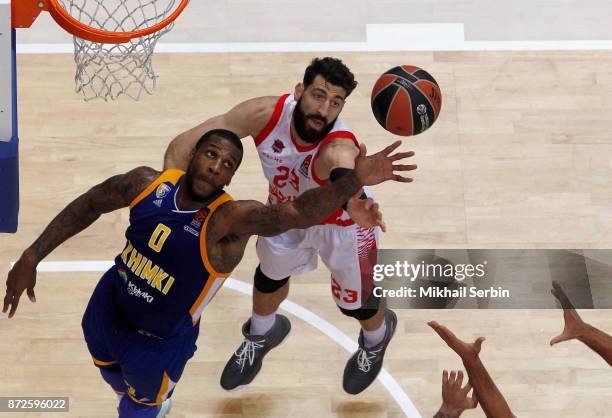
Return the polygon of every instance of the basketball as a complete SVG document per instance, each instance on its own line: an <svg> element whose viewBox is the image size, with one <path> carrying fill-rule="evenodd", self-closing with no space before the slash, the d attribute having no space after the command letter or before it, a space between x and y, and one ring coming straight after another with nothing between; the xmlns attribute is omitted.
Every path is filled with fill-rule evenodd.
<svg viewBox="0 0 612 418"><path fill-rule="evenodd" d="M371 105L375 118L382 127L391 133L402 136L411 136L420 134L432 126L438 117L442 106L442 98L439 86L434 78L427 71L414 66L404 65L392 68L380 76L374 85L371 96Z"/></svg>

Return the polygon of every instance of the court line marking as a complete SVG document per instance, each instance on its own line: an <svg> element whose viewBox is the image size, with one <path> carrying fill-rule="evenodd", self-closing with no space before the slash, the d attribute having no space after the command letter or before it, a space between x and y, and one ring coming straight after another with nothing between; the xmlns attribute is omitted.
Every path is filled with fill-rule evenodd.
<svg viewBox="0 0 612 418"><path fill-rule="evenodd" d="M294 302L286 300L279 307L315 328L342 347L351 354L356 351L358 347L357 343L336 327L311 311ZM113 261L51 261L40 263L37 268L37 272L104 272L114 265ZM415 405L394 378L383 368L377 378L386 389L407 418L422 418ZM246 295L252 295L252 285L248 283L232 278L228 278L223 286ZM14 261L9 266L13 267Z"/></svg>
<svg viewBox="0 0 612 418"><path fill-rule="evenodd" d="M560 40L538 41L466 41L464 23L431 23L409 24L398 23L396 24L366 24L366 42L251 42L203 43L170 43L160 42L156 47L157 53L187 53L294 52L353 52L442 51L529 51L612 50L612 40ZM53 44L33 43L17 43L17 53L55 54L60 53L74 53L73 43L57 43ZM66 40L71 38L66 34Z"/></svg>

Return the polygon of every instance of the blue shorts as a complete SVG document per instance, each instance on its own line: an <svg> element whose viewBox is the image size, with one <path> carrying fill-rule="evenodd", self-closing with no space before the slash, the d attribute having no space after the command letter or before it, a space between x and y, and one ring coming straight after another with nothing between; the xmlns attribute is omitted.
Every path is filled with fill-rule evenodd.
<svg viewBox="0 0 612 418"><path fill-rule="evenodd" d="M95 365L101 367L120 370L128 387L128 394L135 402L151 405L158 405L170 396L183 371L186 364L196 350L196 344L198 327L194 327L194 333L165 339L149 335L130 328L117 314L113 308L113 292L114 282L120 280L115 266L105 273L97 285L91 297L83 317L82 324L85 340Z"/></svg>

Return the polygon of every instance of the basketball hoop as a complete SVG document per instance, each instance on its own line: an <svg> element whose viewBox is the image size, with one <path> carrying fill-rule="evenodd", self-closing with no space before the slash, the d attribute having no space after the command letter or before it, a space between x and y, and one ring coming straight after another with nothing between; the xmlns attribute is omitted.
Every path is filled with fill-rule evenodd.
<svg viewBox="0 0 612 418"><path fill-rule="evenodd" d="M13 0L13 27L30 27L42 9L46 10L61 27L73 35L76 67L75 84L76 91L82 93L86 101L98 98L113 100L124 94L138 101L143 91L151 95L155 89L157 76L152 65L152 57L156 44L160 37L172 29L173 23L186 7L190 0Z"/></svg>

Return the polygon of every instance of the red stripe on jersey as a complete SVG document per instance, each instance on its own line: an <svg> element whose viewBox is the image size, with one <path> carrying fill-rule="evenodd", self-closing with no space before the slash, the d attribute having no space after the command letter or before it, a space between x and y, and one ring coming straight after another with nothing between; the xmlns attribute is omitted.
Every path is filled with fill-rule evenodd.
<svg viewBox="0 0 612 418"><path fill-rule="evenodd" d="M282 114L283 109L285 101L289 94L281 95L276 104L272 115L261 132L255 137L255 145L259 146L263 141L272 131L278 122Z"/></svg>
<svg viewBox="0 0 612 418"><path fill-rule="evenodd" d="M315 155L311 164L312 170L312 177L315 182L321 186L325 185L326 181L321 179L316 175L315 168L315 163L320 151L326 144L335 139L341 138L353 141L358 148L359 144L353 133L349 131L336 131L331 133L324 138L319 145L319 149Z"/></svg>
<svg viewBox="0 0 612 418"><path fill-rule="evenodd" d="M352 218L344 219L339 219L343 216L344 209L339 208L327 218L320 223L321 225L326 224L332 224L344 227L350 226L356 223Z"/></svg>
<svg viewBox="0 0 612 418"><path fill-rule="evenodd" d="M298 144L298 143L295 138L292 130L290 128L290 136L292 141L298 152L305 152L310 151L319 146L319 143L304 145L305 146Z"/></svg>
<svg viewBox="0 0 612 418"><path fill-rule="evenodd" d="M361 301L363 306L373 290L373 269L377 262L377 251L376 234L374 228L369 228L357 227L356 231L358 246L358 255L361 277Z"/></svg>

